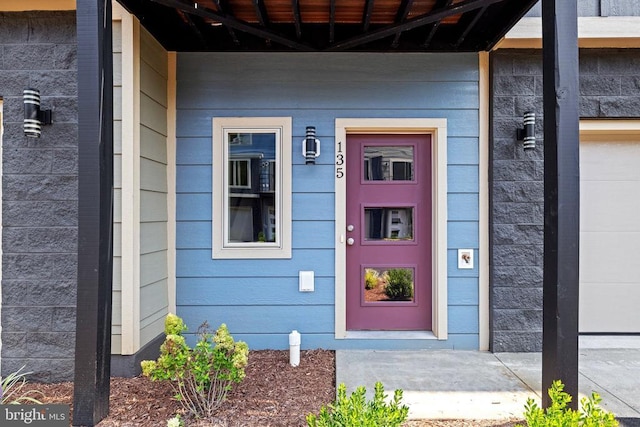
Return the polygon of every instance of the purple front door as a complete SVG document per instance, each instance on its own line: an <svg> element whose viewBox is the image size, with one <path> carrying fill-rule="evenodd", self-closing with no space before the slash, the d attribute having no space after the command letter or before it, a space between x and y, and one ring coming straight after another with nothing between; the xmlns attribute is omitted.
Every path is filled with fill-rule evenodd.
<svg viewBox="0 0 640 427"><path fill-rule="evenodd" d="M347 139L347 269L346 297L348 330L431 330L432 310L432 260L431 135L349 135Z"/></svg>

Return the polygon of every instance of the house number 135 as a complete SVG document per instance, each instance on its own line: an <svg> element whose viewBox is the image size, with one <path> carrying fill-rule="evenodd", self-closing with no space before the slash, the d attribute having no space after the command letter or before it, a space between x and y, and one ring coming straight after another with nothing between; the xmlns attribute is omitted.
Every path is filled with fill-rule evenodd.
<svg viewBox="0 0 640 427"><path fill-rule="evenodd" d="M336 178L340 179L344 177L344 156L342 146L342 142L338 142L338 144L336 156Z"/></svg>

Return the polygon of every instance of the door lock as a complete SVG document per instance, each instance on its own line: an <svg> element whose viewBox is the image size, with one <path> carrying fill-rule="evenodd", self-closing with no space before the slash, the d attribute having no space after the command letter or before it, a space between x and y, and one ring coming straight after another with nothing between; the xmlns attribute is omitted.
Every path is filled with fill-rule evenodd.
<svg viewBox="0 0 640 427"><path fill-rule="evenodd" d="M351 232L352 231L354 230L354 226L350 224L347 227L347 231Z"/></svg>

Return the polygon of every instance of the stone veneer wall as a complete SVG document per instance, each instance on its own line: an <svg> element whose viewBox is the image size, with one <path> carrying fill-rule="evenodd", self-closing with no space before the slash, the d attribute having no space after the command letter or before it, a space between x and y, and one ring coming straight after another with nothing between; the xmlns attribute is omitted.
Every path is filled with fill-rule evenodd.
<svg viewBox="0 0 640 427"><path fill-rule="evenodd" d="M491 119L492 133L490 182L491 202L491 272L490 285L491 349L495 352L541 351L542 343L543 218L543 123L542 54L540 50L514 50L504 49L491 53L492 96ZM581 49L580 54L580 118L640 118L640 49ZM537 146L533 152L523 152L522 143L515 143L516 128L522 127L522 116L525 111L535 111L537 116L536 131Z"/></svg>
<svg viewBox="0 0 640 427"><path fill-rule="evenodd" d="M65 12L36 12L0 13L0 96L4 98L5 132L3 140L2 223L2 371L4 375L25 365L25 370L34 372L35 379L43 381L71 380L73 376L75 336L75 320L77 265L77 80L75 11ZM42 106L53 110L53 125L43 127L42 137L38 139L25 137L22 130L23 111L22 90L29 87L40 89Z"/></svg>

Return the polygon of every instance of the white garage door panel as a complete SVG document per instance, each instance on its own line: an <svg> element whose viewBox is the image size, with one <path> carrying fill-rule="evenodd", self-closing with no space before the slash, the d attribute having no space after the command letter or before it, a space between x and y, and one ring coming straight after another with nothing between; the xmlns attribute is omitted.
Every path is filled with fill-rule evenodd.
<svg viewBox="0 0 640 427"><path fill-rule="evenodd" d="M638 216L640 212L640 136L631 136L628 141L597 141L581 142L580 151L581 176L580 273L580 332L609 333L640 333L640 222Z"/></svg>
<svg viewBox="0 0 640 427"><path fill-rule="evenodd" d="M640 202L639 185L637 181L581 181L581 231L640 231ZM630 212L637 212L638 216L630 214ZM640 169L640 163L637 168Z"/></svg>
<svg viewBox="0 0 640 427"><path fill-rule="evenodd" d="M605 283L581 283L580 306L593 307L594 311L586 315L580 314L579 319L579 327L580 331L597 332L638 332L637 326L640 321L640 310L638 310L638 301L628 297L637 292L637 285L633 284Z"/></svg>
<svg viewBox="0 0 640 427"><path fill-rule="evenodd" d="M640 232L610 232L606 233L600 232L582 232L580 248L580 276L583 281L590 282L609 282L640 283L640 271L635 254L640 254Z"/></svg>
<svg viewBox="0 0 640 427"><path fill-rule="evenodd" d="M581 144L580 157L580 169L582 181L625 181L629 180L640 181L640 169L637 162L640 157L640 144L636 142L587 142Z"/></svg>

